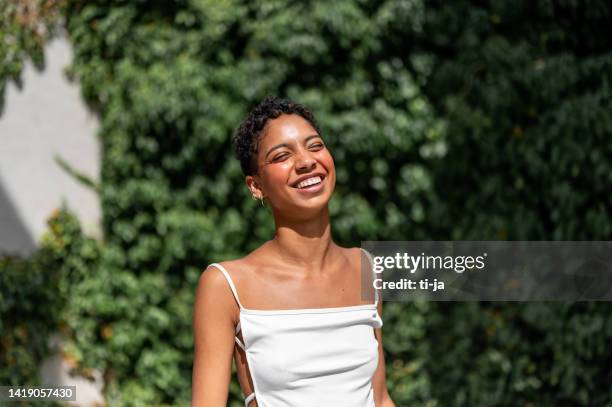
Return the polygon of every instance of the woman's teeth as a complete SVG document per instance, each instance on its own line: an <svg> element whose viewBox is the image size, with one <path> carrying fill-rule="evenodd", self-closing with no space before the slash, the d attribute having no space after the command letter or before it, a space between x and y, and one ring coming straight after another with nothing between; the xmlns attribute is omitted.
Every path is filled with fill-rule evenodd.
<svg viewBox="0 0 612 407"><path fill-rule="evenodd" d="M299 188L303 188L312 185L317 184L321 182L321 178L318 176L314 176L316 177L309 178L299 183L296 187Z"/></svg>

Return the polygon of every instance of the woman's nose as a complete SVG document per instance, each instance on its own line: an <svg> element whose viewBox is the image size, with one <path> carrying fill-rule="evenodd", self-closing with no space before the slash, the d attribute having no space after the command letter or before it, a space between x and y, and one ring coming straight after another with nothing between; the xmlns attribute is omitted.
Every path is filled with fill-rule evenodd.
<svg viewBox="0 0 612 407"><path fill-rule="evenodd" d="M316 160L313 158L308 154L300 154L298 157L296 167L300 170L306 170L311 168L316 164Z"/></svg>

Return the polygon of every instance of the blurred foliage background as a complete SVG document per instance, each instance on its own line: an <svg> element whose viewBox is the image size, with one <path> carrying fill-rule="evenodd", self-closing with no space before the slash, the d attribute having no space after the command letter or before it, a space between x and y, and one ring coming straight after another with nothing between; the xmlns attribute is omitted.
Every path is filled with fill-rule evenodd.
<svg viewBox="0 0 612 407"><path fill-rule="evenodd" d="M13 80L20 86L20 73L23 67L24 59L28 56L39 70L44 68L44 62L43 47L45 43L54 33L57 28L61 13L62 0L5 0L0 3L0 113L2 112L3 98L6 85L9 80Z"/></svg>
<svg viewBox="0 0 612 407"><path fill-rule="evenodd" d="M191 327L193 298L198 277L207 264L243 255L271 237L273 226L269 212L250 199L230 147L230 135L251 106L270 93L291 98L313 109L336 161L338 184L331 206L334 238L342 245L358 246L361 240L611 240L612 129L612 46L609 28L612 6L608 1L382 1L354 0L289 2L265 0L27 1L33 7L53 9L53 18L39 18L40 25L65 29L76 52L69 74L80 83L84 99L101 117L103 242L82 235L76 217L62 209L52 217L41 251L29 259L4 258L0 263L0 382L8 384L36 383L36 365L47 352L45 339L52 331L62 331L67 341L62 351L85 376L95 367L104 371L107 403L112 406L189 405L193 346ZM612 406L612 348L612 307L606 303L466 303L386 303L384 315L389 390L397 406ZM9 2L2 10L0 89L17 78L26 54L39 61L42 37L17 18L19 8ZM235 379L231 386L230 406L242 406L242 395Z"/></svg>

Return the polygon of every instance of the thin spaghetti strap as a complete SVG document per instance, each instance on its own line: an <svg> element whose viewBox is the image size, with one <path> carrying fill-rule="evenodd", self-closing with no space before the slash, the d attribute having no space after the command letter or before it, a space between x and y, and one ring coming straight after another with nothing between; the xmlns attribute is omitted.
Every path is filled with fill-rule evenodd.
<svg viewBox="0 0 612 407"><path fill-rule="evenodd" d="M242 304L240 303L236 288L229 274L225 268L219 264L217 263L213 263L209 265L217 268L222 272L230 287L236 301L240 309L242 310L243 308Z"/></svg>
<svg viewBox="0 0 612 407"><path fill-rule="evenodd" d="M248 407L248 405L252 400L256 398L256 396L254 392L253 392L248 396L246 397L244 401L245 403L245 407Z"/></svg>
<svg viewBox="0 0 612 407"><path fill-rule="evenodd" d="M365 254L369 261L372 272L373 279L376 279L376 274L374 270L374 263L372 257L372 256L369 252L362 248L361 249L364 254L365 252ZM374 305L377 306L379 300L378 289L374 288L374 295L375 301Z"/></svg>

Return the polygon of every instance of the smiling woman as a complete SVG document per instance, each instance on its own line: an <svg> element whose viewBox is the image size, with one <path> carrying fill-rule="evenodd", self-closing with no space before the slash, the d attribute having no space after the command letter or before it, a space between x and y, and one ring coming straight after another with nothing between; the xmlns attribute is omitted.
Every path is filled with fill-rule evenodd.
<svg viewBox="0 0 612 407"><path fill-rule="evenodd" d="M325 145L313 116L307 109L300 105L274 98L268 98L255 108L239 128L234 141L235 149L246 177L245 181L253 196L259 199L263 199L271 205L275 215L290 215L289 211L296 215L296 210L302 215L311 216L303 212L304 206L319 210L332 195L335 185L335 171L333 159L330 152ZM294 194L288 194L287 186ZM300 199L301 203L297 204L294 199Z"/></svg>
<svg viewBox="0 0 612 407"><path fill-rule="evenodd" d="M192 384L192 406L226 406L233 355L247 407L313 406L394 406L387 391L382 339L382 303L374 291L374 302L363 300L361 289L361 263L372 265L369 254L358 248L345 248L333 243L328 207L336 182L334 162L311 113L302 105L270 96L252 110L239 128L234 138L234 147L245 176L245 182L254 198L264 200L271 206L275 224L275 236L243 258L212 264L202 274L197 288L193 320L195 344Z"/></svg>

